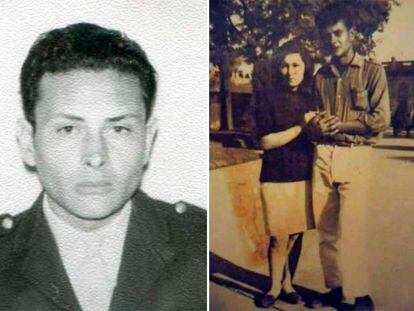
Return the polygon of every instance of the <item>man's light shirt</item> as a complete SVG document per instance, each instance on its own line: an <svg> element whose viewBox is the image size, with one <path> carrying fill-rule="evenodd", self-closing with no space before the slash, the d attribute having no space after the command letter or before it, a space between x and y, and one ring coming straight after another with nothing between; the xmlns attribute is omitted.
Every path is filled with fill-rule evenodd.
<svg viewBox="0 0 414 311"><path fill-rule="evenodd" d="M122 251L131 211L131 201L128 201L118 214L107 224L95 230L87 231L72 226L61 219L53 212L48 203L46 192L43 199L43 210L57 244L62 261L74 291L82 308L86 311L99 310L108 310L110 305L112 294L117 283L117 278L122 256Z"/></svg>

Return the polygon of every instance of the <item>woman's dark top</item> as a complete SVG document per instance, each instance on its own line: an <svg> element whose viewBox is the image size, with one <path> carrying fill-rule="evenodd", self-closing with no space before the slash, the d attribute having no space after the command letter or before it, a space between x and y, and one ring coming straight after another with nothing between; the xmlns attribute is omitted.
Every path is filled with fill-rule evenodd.
<svg viewBox="0 0 414 311"><path fill-rule="evenodd" d="M310 95L300 91L296 92L272 89L263 90L256 93L256 124L257 134L259 139L268 134L283 131L295 126L303 123L305 113L312 109L312 101ZM302 131L297 137L285 145L280 147L264 151L263 160L260 178L260 182L289 182L305 180L309 180L311 175L313 156L313 146L306 134Z"/></svg>

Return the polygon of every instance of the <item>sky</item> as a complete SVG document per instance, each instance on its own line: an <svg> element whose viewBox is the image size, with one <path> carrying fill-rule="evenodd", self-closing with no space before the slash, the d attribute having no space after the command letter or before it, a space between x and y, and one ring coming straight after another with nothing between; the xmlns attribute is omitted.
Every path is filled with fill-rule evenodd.
<svg viewBox="0 0 414 311"><path fill-rule="evenodd" d="M377 47L375 49L376 58L380 61L390 61L393 56L399 61L405 61L414 60L414 0L401 0L401 6L393 6L390 16L388 24L386 24L383 33L377 33L374 35L374 39L377 43Z"/></svg>

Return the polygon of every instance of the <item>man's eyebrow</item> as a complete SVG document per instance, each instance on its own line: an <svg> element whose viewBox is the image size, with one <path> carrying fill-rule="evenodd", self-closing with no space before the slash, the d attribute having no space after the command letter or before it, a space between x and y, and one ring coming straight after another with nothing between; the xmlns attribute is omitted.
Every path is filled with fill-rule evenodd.
<svg viewBox="0 0 414 311"><path fill-rule="evenodd" d="M108 118L106 118L106 121L111 122L116 122L125 119L129 118L133 118L140 119L140 117L138 114L132 113L128 113L114 117ZM75 115L64 113L58 113L53 115L56 118L64 118L72 120L84 122L86 120L83 118Z"/></svg>
<svg viewBox="0 0 414 311"><path fill-rule="evenodd" d="M74 115L63 113L56 113L58 114L54 114L53 117L62 118L64 118L77 121L85 121L85 119L81 117Z"/></svg>
<svg viewBox="0 0 414 311"><path fill-rule="evenodd" d="M140 116L136 114L132 113L128 113L126 114L110 118L105 119L110 122L115 122L128 118L133 118L140 119Z"/></svg>

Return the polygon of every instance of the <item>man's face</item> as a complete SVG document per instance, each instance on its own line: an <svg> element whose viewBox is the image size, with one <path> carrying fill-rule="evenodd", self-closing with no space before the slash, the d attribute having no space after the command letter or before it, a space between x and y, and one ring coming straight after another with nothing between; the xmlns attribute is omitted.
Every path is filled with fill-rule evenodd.
<svg viewBox="0 0 414 311"><path fill-rule="evenodd" d="M345 25L343 21L339 21L335 24L327 27L322 31L322 38L325 48L327 48L329 54L335 57L341 57L347 54L352 47L352 42L354 38L353 32Z"/></svg>
<svg viewBox="0 0 414 311"><path fill-rule="evenodd" d="M33 159L38 172L40 181L52 202L78 218L91 219L103 219L120 209L130 198L140 183L152 140L147 137L153 132L145 121L145 107L138 77L108 69L100 72L76 70L61 74L46 74L42 77L39 89L39 99L36 104L35 114L36 128L33 139Z"/></svg>

